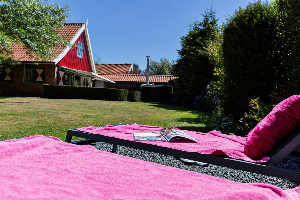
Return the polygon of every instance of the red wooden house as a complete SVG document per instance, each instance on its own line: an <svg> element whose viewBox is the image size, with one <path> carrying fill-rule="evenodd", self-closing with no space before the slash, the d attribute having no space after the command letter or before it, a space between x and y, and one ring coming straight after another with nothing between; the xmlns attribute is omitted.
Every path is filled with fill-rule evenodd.
<svg viewBox="0 0 300 200"><path fill-rule="evenodd" d="M26 53L26 49L21 46L13 46L14 54L14 58L23 64L16 66L10 66L0 65L0 88L5 96L43 96L43 84L60 85L73 85L91 87L92 85L92 78L97 78L105 82L115 83L113 81L98 75L95 67L87 25L87 23L66 23L64 27L58 30L61 35L65 36L68 41L70 41L70 45L65 47L61 47L54 52L55 57L51 60L42 62L36 61L36 57L31 57Z"/></svg>

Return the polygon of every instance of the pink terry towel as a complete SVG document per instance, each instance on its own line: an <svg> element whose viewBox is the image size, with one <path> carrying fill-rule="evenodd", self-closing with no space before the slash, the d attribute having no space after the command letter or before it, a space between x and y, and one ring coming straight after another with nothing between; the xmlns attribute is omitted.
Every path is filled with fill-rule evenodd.
<svg viewBox="0 0 300 200"><path fill-rule="evenodd" d="M65 200L72 199L146 199L204 199L240 200L255 199L274 200L278 199L293 200L300 199L300 187L288 190L283 190L280 188L266 184L257 184L241 183L206 175L199 173L157 164L111 153L97 150L91 146L77 146L73 144L63 142L58 139L53 137L37 136L32 136L27 138L2 141L0 143L0 199L61 199Z"/></svg>
<svg viewBox="0 0 300 200"><path fill-rule="evenodd" d="M221 155L226 155L232 158L236 159L240 159L251 162L258 163L262 163L266 162L271 158L267 157L264 157L259 160L254 160L245 155L244 151L244 147L246 143L246 137L241 137L239 136L222 134L221 132L217 131L213 131L206 133L192 131L182 130L183 131L198 141L198 143L182 143L158 141L137 141L156 145L176 149L189 152L197 152L202 154ZM150 126L146 125L132 124L128 124L126 125L120 125L116 126L108 125L104 127L88 127L78 128L78 130L95 134L99 134L107 136L114 137L126 140L134 140L133 136L133 132L159 131L161 127Z"/></svg>

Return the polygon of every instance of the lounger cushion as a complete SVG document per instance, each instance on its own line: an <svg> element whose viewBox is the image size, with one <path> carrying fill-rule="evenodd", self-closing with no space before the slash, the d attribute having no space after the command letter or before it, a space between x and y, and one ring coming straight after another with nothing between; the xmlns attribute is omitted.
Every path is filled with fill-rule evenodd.
<svg viewBox="0 0 300 200"><path fill-rule="evenodd" d="M244 150L246 155L253 159L259 159L266 155L280 140L293 131L296 127L300 126L300 95L294 95L284 100L274 107L272 111L249 132Z"/></svg>

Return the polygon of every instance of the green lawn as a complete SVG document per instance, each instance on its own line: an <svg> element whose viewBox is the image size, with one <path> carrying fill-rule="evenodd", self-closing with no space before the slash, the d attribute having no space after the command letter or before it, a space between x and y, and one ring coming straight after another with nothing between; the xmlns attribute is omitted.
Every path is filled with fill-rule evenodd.
<svg viewBox="0 0 300 200"><path fill-rule="evenodd" d="M72 99L50 99L30 97L14 97L12 98L0 98L0 140L23 137L33 135L39 135L54 136L64 140L68 129L72 129L80 127L91 126L100 126L108 124L125 123L135 123L142 124L165 127L171 126L175 126L181 129L203 131L205 121L209 117L209 113L199 113L192 109L179 106L172 106L168 105L138 102L129 102L107 101L94 100Z"/></svg>

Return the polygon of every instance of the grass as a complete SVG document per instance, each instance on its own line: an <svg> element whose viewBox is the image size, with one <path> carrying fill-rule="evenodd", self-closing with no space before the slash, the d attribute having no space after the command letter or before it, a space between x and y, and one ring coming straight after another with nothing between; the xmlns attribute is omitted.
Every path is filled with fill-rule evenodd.
<svg viewBox="0 0 300 200"><path fill-rule="evenodd" d="M53 136L65 140L67 130L87 126L100 126L108 124L126 123L136 123L164 127L175 126L181 129L203 131L205 122L210 115L207 113L199 113L192 109L180 106L175 106L160 104L137 102L104 101L96 100L72 99L50 99L30 97L11 97L7 98L3 97L0 100L0 140L30 136L31 135L38 135Z"/></svg>

